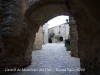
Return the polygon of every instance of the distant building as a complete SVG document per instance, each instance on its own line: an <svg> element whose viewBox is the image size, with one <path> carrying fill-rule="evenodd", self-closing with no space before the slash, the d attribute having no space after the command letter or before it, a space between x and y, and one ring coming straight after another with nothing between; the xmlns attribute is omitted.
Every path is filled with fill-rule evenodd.
<svg viewBox="0 0 100 75"><path fill-rule="evenodd" d="M59 40L60 41L65 41L63 40L68 39L69 35L69 25L66 23L59 25L48 29L49 40L51 37L53 43L54 42L58 42L57 38L60 37Z"/></svg>
<svg viewBox="0 0 100 75"><path fill-rule="evenodd" d="M48 28L49 24L47 23L46 22L43 26L43 42L44 44L48 43Z"/></svg>
<svg viewBox="0 0 100 75"><path fill-rule="evenodd" d="M34 44L33 50L38 50L42 49L42 45L48 43L48 42L50 43L54 42L53 43L61 41L65 41L63 40L68 39L69 35L69 28L68 24L65 23L58 26L53 27L48 29L49 24L45 23L42 27L41 25L37 33L36 32L36 36ZM60 37L59 40L56 38Z"/></svg>

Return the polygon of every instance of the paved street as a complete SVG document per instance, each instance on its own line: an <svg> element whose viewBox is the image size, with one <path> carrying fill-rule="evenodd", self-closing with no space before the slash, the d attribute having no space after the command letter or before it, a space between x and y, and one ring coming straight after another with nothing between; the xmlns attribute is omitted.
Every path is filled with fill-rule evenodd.
<svg viewBox="0 0 100 75"><path fill-rule="evenodd" d="M24 71L13 74L11 75L80 75L79 72L80 71L74 71L77 70L79 67L80 69L80 60L79 58L71 57L70 55L70 51L66 51L66 48L65 48L63 43L56 44L54 42L53 44L49 44L43 45L43 49L41 50L39 50L33 51L32 56L32 64L25 69L28 69L32 71L26 71L28 72Z"/></svg>

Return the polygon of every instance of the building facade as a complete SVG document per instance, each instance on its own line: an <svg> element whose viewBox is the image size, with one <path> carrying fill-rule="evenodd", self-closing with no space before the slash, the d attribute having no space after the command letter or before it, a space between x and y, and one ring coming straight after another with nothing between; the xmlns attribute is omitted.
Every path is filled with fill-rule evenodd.
<svg viewBox="0 0 100 75"><path fill-rule="evenodd" d="M66 23L59 25L48 29L49 39L51 38L52 40L52 42L58 42L57 37L60 37L60 40L63 41L66 39L68 39L69 35L69 25Z"/></svg>
<svg viewBox="0 0 100 75"><path fill-rule="evenodd" d="M49 24L47 23L46 22L43 26L43 42L44 44L48 43L48 28Z"/></svg>

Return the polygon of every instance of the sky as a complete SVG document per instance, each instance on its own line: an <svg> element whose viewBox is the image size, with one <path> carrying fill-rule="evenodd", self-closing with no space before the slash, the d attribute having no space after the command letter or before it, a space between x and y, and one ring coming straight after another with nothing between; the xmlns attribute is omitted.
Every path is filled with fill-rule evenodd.
<svg viewBox="0 0 100 75"><path fill-rule="evenodd" d="M70 19L69 18L68 16L58 16L54 18L47 22L49 24L49 28L51 28L61 24L66 23L66 19Z"/></svg>

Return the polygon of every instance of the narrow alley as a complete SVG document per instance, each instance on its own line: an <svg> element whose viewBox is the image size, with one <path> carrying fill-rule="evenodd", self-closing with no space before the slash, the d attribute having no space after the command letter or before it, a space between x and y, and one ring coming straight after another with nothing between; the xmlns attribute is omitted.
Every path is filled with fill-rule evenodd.
<svg viewBox="0 0 100 75"><path fill-rule="evenodd" d="M30 69L30 71L23 71L12 74L13 75L80 75L79 71L75 71L77 69L80 68L80 60L79 58L71 57L70 55L70 51L66 51L66 48L64 47L64 43L51 43L53 44L49 44L43 45L42 50L39 50L33 51L32 56L32 61L31 65L24 69L27 69L25 70ZM74 71L73 70L74 69L75 69Z"/></svg>

